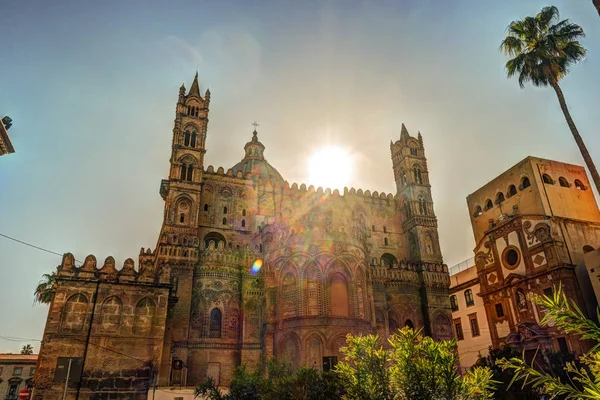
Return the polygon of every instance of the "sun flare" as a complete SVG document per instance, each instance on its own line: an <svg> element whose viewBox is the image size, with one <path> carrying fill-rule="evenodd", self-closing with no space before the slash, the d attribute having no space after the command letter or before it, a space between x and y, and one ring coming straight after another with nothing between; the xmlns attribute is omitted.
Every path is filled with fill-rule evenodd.
<svg viewBox="0 0 600 400"><path fill-rule="evenodd" d="M353 172L352 156L348 151L336 146L330 146L318 149L309 159L308 168L309 173L308 184L318 187L337 189L342 189L348 184Z"/></svg>

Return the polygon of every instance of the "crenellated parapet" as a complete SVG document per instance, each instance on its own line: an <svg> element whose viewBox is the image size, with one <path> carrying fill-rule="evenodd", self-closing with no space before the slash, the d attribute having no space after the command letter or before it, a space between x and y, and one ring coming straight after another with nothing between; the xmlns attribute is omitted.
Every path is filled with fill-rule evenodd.
<svg viewBox="0 0 600 400"><path fill-rule="evenodd" d="M97 265L96 257L92 255L87 256L82 266L76 267L74 256L70 252L63 255L62 263L57 268L57 277L72 280L79 280L108 281L116 283L123 283L128 282L150 284L170 284L170 266L166 264L156 266L152 263L146 260L138 265L141 266L136 270L134 260L130 258L126 259L121 269L116 269L114 257L110 256L106 258L102 267L98 268Z"/></svg>

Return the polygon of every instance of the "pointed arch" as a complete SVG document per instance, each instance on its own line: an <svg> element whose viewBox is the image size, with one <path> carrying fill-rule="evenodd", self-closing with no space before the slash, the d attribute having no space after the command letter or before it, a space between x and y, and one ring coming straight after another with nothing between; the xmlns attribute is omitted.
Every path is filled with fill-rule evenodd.
<svg viewBox="0 0 600 400"><path fill-rule="evenodd" d="M88 297L81 293L70 296L63 307L61 319L61 331L74 333L77 332L82 332L86 319L89 302Z"/></svg>
<svg viewBox="0 0 600 400"><path fill-rule="evenodd" d="M209 320L209 338L221 338L222 330L222 312L217 306L210 311Z"/></svg>
<svg viewBox="0 0 600 400"><path fill-rule="evenodd" d="M282 338L279 348L279 357L283 363L287 364L293 369L297 368L299 364L299 358L300 342L298 336L294 332L290 332Z"/></svg>
<svg viewBox="0 0 600 400"><path fill-rule="evenodd" d="M350 316L350 302L348 286L348 281L345 275L340 272L334 272L329 279L330 293L331 316Z"/></svg>
<svg viewBox="0 0 600 400"><path fill-rule="evenodd" d="M135 309L134 321L134 325L133 329L134 333L139 334L146 334L150 333L152 329L153 321L156 309L156 306L153 300L147 297L138 302Z"/></svg>
<svg viewBox="0 0 600 400"><path fill-rule="evenodd" d="M304 301L304 314L310 316L315 316L324 314L323 306L324 302L323 296L322 277L320 270L316 264L309 264L305 269L303 275L303 294L302 298Z"/></svg>
<svg viewBox="0 0 600 400"><path fill-rule="evenodd" d="M298 283L296 275L289 270L283 277L280 290L281 295L282 299L281 303L282 307L281 312L282 318L290 318L294 317L298 315Z"/></svg>
<svg viewBox="0 0 600 400"><path fill-rule="evenodd" d="M320 369L323 355L324 347L324 343L322 339L319 334L315 332L308 336L305 342L306 356L307 358L305 364L310 368Z"/></svg>
<svg viewBox="0 0 600 400"><path fill-rule="evenodd" d="M422 170L421 166L417 163L416 162L413 166L413 178L415 183L418 184L423 184L422 171Z"/></svg>
<svg viewBox="0 0 600 400"><path fill-rule="evenodd" d="M116 332L120 326L121 322L122 306L122 302L119 297L115 296L111 296L103 301L101 308L101 312L100 321L101 325L100 329L105 332Z"/></svg>
<svg viewBox="0 0 600 400"><path fill-rule="evenodd" d="M511 184L508 188L507 193L507 197L511 197L517 194L517 190L515 186L516 185Z"/></svg>

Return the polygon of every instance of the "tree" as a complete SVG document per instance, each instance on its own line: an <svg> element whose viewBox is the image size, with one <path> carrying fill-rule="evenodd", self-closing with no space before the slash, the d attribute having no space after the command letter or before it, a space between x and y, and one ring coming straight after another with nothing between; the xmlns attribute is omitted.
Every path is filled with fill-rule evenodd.
<svg viewBox="0 0 600 400"><path fill-rule="evenodd" d="M490 347L487 356L478 358L476 365L489 367L493 374L493 378L496 382L496 391L493 398L500 400L541 400L543 395L539 388L522 387L510 384L515 374L510 370L504 370L496 363L500 360L515 357L519 357L521 354L518 349L510 346L505 346L497 349Z"/></svg>
<svg viewBox="0 0 600 400"><path fill-rule="evenodd" d="M458 373L458 357L455 340L435 342L432 338L422 336L420 331L405 327L388 339L389 347L384 347L379 337L375 335L357 336L347 335L347 346L340 349L345 358L335 368L347 393L345 398L352 400L475 400L491 399L493 388L491 369L478 367L468 372L462 378Z"/></svg>
<svg viewBox="0 0 600 400"><path fill-rule="evenodd" d="M25 355L29 355L33 354L33 347L29 344L22 346L21 353L19 354Z"/></svg>
<svg viewBox="0 0 600 400"><path fill-rule="evenodd" d="M321 373L318 369L302 367L294 371L286 364L271 358L261 369L265 370L264 374L257 372L250 372L243 366L237 368L228 393L224 394L216 387L214 381L210 378L196 387L195 396L202 396L211 400L341 400L344 393L341 383L337 375L332 372Z"/></svg>
<svg viewBox="0 0 600 400"><path fill-rule="evenodd" d="M507 359L499 360L498 364L502 369L515 373L510 385L517 381L523 381L523 385L541 389L543 393L551 396L551 398L561 397L567 400L600 399L600 327L593 321L587 318L574 301L570 301L560 286L551 297L545 296L533 296L532 300L547 312L540 323L545 326L552 325L569 335L579 335L582 340L591 340L596 344L592 349L580 358L581 365L573 361L567 362L562 375L551 374L534 367L533 361L529 366L524 360L524 356ZM600 310L597 314L600 318Z"/></svg>
<svg viewBox="0 0 600 400"><path fill-rule="evenodd" d="M592 0L592 2L596 9L599 15L600 15L600 0Z"/></svg>
<svg viewBox="0 0 600 400"><path fill-rule="evenodd" d="M56 272L53 272L49 274L43 274L42 279L38 284L34 292L34 304L38 303L45 304L50 304L54 297L55 292L56 276Z"/></svg>
<svg viewBox="0 0 600 400"><path fill-rule="evenodd" d="M507 78L518 76L519 87L524 88L526 82L530 82L537 87L551 86L557 95L559 103L568 125L590 173L597 189L600 193L600 176L571 116L566 103L559 81L566 76L572 66L585 58L586 50L578 40L586 35L581 26L571 23L568 19L559 21L559 11L555 6L544 7L535 17L527 17L521 20L511 22L507 29L507 36L502 42L500 48L507 56L514 57L506 63Z"/></svg>

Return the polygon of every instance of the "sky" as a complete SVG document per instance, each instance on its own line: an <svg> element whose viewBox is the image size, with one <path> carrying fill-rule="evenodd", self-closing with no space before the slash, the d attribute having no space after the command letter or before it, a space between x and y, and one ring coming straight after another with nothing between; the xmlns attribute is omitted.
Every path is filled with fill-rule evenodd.
<svg viewBox="0 0 600 400"><path fill-rule="evenodd" d="M311 1L162 1L140 0L89 2L4 0L0 17L0 116L9 115L14 121L9 133L17 153L0 157L0 233L58 253L72 252L79 261L93 253L100 261L112 254L120 266L127 257L137 258L140 247L155 247L165 205L158 193L160 180L167 177L174 116L179 86L184 82L188 88L197 69L202 92L209 86L212 94L205 164L230 168L240 160L256 119L266 158L289 182L309 183L308 161L325 146L335 146L351 154L353 172L347 186L388 193L395 191L389 143L398 139L402 122L412 135L422 132L444 261L450 266L472 256L474 244L465 197L528 155L577 164L584 164L551 89L519 88L517 81L505 79L505 56L497 50L510 21L534 14L549 3L533 0L483 1L479 0ZM52 272L61 261L60 257L0 237L0 352L16 352L27 342L37 351L45 323L47 306L32 306L32 293L42 273ZM600 85L600 20L589 0L555 0L561 14L584 27L589 55L561 84L574 119L594 159L600 163L600 115L597 108Z"/></svg>

